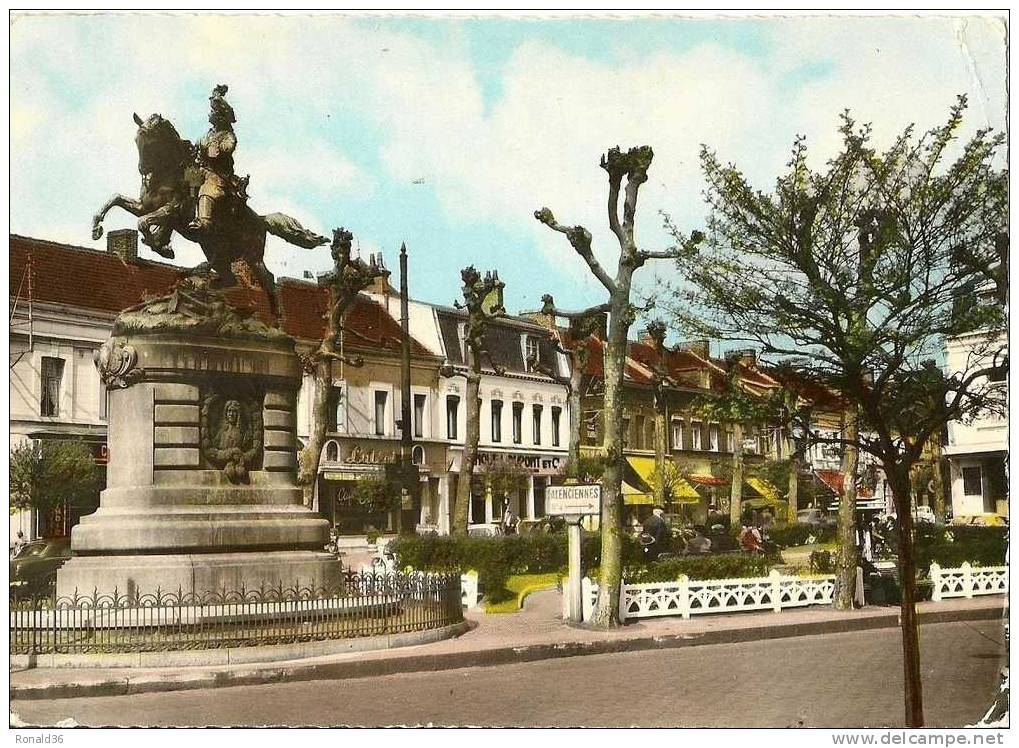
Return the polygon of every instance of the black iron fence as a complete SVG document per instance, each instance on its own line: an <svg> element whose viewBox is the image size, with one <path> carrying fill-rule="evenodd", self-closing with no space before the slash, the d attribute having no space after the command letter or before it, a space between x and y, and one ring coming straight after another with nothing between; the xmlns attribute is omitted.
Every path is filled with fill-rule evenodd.
<svg viewBox="0 0 1019 748"><path fill-rule="evenodd" d="M183 591L150 593L77 595L70 597L11 593L10 602L10 654L130 652L199 649L291 643L343 638L374 636L438 628L462 622L460 576L441 574L362 574L347 572L335 588L286 587L247 589L200 594Z"/></svg>

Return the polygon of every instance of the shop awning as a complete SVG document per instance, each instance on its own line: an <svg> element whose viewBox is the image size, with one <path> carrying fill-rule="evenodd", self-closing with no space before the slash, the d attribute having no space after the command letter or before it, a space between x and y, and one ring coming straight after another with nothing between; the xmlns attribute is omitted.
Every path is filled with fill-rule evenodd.
<svg viewBox="0 0 1019 748"><path fill-rule="evenodd" d="M782 497L777 488L767 481L761 478L755 477L748 477L744 482L759 494L759 498L750 499L742 502L744 506L756 509L772 506L784 505L788 502Z"/></svg>
<svg viewBox="0 0 1019 748"><path fill-rule="evenodd" d="M656 468L656 462L654 458L638 457L627 457L624 472L623 492L625 504L654 504L653 476ZM701 502L701 496L686 480L676 475L672 485L672 504L694 504Z"/></svg>

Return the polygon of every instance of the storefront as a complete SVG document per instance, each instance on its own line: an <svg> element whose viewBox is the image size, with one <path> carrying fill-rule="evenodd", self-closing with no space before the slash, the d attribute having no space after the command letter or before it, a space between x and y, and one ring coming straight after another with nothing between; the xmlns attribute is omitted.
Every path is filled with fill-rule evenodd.
<svg viewBox="0 0 1019 748"><path fill-rule="evenodd" d="M370 534L391 535L407 529L433 529L440 532L440 471L444 468L445 446L438 444L418 444L413 447L412 459L418 470L418 491L403 495L402 486L390 467L399 464L400 446L399 440L379 440L348 438L333 438L326 441L320 469L318 488L318 507L321 514L331 522L338 536L363 539Z"/></svg>
<svg viewBox="0 0 1019 748"><path fill-rule="evenodd" d="M491 524L501 522L507 507L520 519L537 519L545 516L545 493L554 476L561 476L567 454L559 452L507 452L479 450L471 488L471 501L469 507L469 524ZM446 511L452 513L462 457L462 449L456 449L451 452Z"/></svg>

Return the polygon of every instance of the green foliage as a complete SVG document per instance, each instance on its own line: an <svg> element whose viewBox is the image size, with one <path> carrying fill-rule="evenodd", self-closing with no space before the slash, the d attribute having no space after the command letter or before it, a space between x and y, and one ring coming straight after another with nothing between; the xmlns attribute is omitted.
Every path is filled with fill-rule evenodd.
<svg viewBox="0 0 1019 748"><path fill-rule="evenodd" d="M70 506L87 506L100 488L100 471L87 444L80 440L41 440L37 443L25 442L11 449L10 458L10 512L33 508L42 512L47 512L63 504Z"/></svg>
<svg viewBox="0 0 1019 748"><path fill-rule="evenodd" d="M768 532L770 541L780 548L786 548L805 545L809 544L808 539L813 538L813 543L822 543L831 541L835 539L836 531L835 527L817 527L802 523L793 523L773 526Z"/></svg>
<svg viewBox="0 0 1019 748"><path fill-rule="evenodd" d="M824 550L817 550L811 552L809 559L809 565L811 573L818 574L836 574L836 562L835 555L832 551Z"/></svg>
<svg viewBox="0 0 1019 748"><path fill-rule="evenodd" d="M394 511L400 508L401 500L401 486L396 482L388 479L381 474L377 476L366 476L360 479L355 483L350 499L369 513L376 513Z"/></svg>
<svg viewBox="0 0 1019 748"><path fill-rule="evenodd" d="M590 455L582 453L576 461L572 464L567 465L566 471L569 476L575 477L582 482L587 483L600 481L603 475L606 461L605 457L597 455Z"/></svg>
<svg viewBox="0 0 1019 748"><path fill-rule="evenodd" d="M1000 527L962 527L918 524L914 533L914 556L917 568L927 574L932 561L936 561L941 567L956 567L965 562L980 566L1004 565L1008 542L1008 528Z"/></svg>
<svg viewBox="0 0 1019 748"><path fill-rule="evenodd" d="M553 573L539 574L510 575L504 585L510 596L501 602L493 603L491 599L486 599L485 609L486 613L512 613L517 611L522 607L524 598L533 592L555 588L561 577L557 571Z"/></svg>
<svg viewBox="0 0 1019 748"><path fill-rule="evenodd" d="M764 577L769 573L772 561L765 556L758 554L736 553L662 559L646 564L624 564L623 579L629 583L662 582L675 580L683 574L695 580Z"/></svg>
<svg viewBox="0 0 1019 748"><path fill-rule="evenodd" d="M525 467L514 461L506 459L497 459L485 464L478 474L489 482L493 496L501 497L523 486L529 474Z"/></svg>

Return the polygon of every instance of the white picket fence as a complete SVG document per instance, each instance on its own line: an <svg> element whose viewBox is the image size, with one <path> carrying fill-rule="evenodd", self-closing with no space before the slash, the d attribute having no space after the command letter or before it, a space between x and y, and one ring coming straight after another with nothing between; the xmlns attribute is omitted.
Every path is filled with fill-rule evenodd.
<svg viewBox="0 0 1019 748"><path fill-rule="evenodd" d="M1009 590L1008 566L974 567L965 562L959 567L942 568L936 562L930 565L930 576L932 584L932 600L937 601L948 598L971 598L978 595L1007 594Z"/></svg>
<svg viewBox="0 0 1019 748"><path fill-rule="evenodd" d="M780 611L787 608L831 604L835 587L835 576L784 576L775 569L767 577L702 580L691 580L683 574L677 581L649 583L623 584L621 589L620 614L623 619L678 615L688 619L692 615L763 610ZM583 619L591 620L599 586L586 576L582 581ZM565 602L568 598L564 591L564 619L566 615Z"/></svg>

